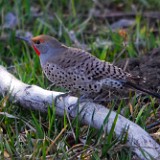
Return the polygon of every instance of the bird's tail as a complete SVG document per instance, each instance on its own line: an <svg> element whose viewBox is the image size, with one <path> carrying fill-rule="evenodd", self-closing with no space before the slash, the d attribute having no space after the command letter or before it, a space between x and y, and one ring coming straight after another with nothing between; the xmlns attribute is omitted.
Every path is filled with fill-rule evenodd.
<svg viewBox="0 0 160 160"><path fill-rule="evenodd" d="M160 94L153 92L150 91L146 89L142 88L131 82L127 81L128 82L124 82L124 86L135 89L144 93L146 93L156 98L160 99Z"/></svg>

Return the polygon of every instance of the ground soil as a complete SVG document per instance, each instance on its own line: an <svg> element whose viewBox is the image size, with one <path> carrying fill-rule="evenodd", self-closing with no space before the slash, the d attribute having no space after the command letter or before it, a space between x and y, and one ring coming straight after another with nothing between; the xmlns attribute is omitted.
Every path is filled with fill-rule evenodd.
<svg viewBox="0 0 160 160"><path fill-rule="evenodd" d="M116 65L122 68L126 68L126 71L133 74L134 75L142 77L145 79L145 82L141 81L140 84L140 85L145 87L147 89L157 91L160 89L160 48L156 48L149 53L144 55L137 58L132 58L119 61Z"/></svg>

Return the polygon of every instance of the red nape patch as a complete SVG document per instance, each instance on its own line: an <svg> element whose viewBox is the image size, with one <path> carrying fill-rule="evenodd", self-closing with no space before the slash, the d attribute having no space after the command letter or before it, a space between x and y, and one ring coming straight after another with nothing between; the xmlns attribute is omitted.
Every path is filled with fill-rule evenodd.
<svg viewBox="0 0 160 160"><path fill-rule="evenodd" d="M40 52L33 44L33 47L38 56L40 56Z"/></svg>

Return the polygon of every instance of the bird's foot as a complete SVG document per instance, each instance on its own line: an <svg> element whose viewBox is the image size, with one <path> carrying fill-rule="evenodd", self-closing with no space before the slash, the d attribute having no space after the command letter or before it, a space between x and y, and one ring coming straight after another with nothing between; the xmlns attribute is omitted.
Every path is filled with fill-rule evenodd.
<svg viewBox="0 0 160 160"><path fill-rule="evenodd" d="M72 108L76 107L74 106L79 106L80 102L81 103L93 102L93 99L89 98L85 96L81 96L76 100L78 101L74 104L70 106L70 110L72 110Z"/></svg>
<svg viewBox="0 0 160 160"><path fill-rule="evenodd" d="M68 110L69 116L73 118L75 118L76 115L80 112L79 109L79 105L82 103L84 103L83 105L86 105L84 104L89 102L93 102L93 99L89 98L88 97L83 95L84 96L80 96L77 101L77 102L71 105L67 108Z"/></svg>
<svg viewBox="0 0 160 160"><path fill-rule="evenodd" d="M70 92L65 92L67 93L63 93L61 94L56 96L55 98L55 102L56 102L61 99L59 98L63 98L62 99L70 95L72 93Z"/></svg>

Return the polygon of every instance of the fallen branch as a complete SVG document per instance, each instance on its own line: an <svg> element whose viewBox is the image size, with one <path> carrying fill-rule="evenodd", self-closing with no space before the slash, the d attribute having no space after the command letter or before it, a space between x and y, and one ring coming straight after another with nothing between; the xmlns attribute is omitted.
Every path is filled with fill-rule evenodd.
<svg viewBox="0 0 160 160"><path fill-rule="evenodd" d="M58 95L62 94L62 93L51 91L45 90L37 86L33 85L28 85L18 80L5 69L4 67L0 66L0 94L5 96L8 92L10 96L10 100L14 101L14 102L19 104L24 107L36 110L43 112L47 112L47 107L52 105ZM77 101L77 97L65 96L67 97L57 99L55 103L56 110L56 114L63 117L65 111L72 117L76 117L78 109L80 111L78 114L80 120L84 123L90 125L95 128L99 129L103 126L104 132L109 132L115 119L116 113L112 111L110 115L106 124L103 123L110 110L100 105L91 102L81 103L77 106L75 105ZM115 129L115 134L119 137L127 126L128 128L128 146L132 148L135 153L142 159L151 159L152 156L155 159L160 159L160 146L153 140L149 134L140 127L127 119L120 115L119 114Z"/></svg>
<svg viewBox="0 0 160 160"><path fill-rule="evenodd" d="M106 10L101 11L103 12L99 11L101 10L95 9L91 12L93 12L93 16L100 19L102 19L106 18L104 19L108 18L106 19L111 18L121 18L128 17L126 18L132 17L136 17L138 13L136 12L127 12L111 11L113 12ZM160 19L160 12L151 11L149 12L142 12L141 15L146 18L155 19Z"/></svg>

